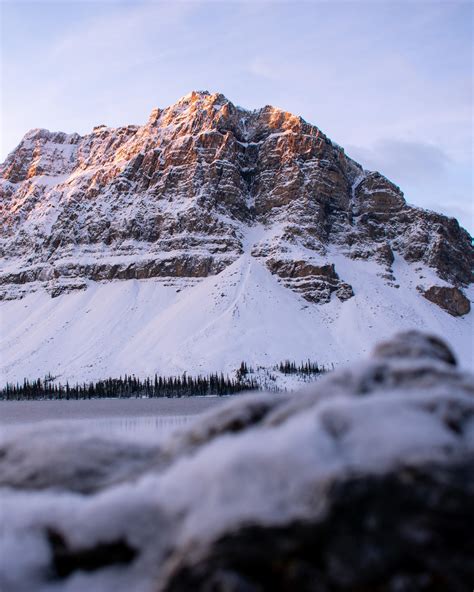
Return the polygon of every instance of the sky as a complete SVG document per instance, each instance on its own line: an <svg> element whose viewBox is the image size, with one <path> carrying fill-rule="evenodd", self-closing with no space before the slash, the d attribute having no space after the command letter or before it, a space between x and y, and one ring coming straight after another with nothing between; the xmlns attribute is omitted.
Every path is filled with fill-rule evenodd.
<svg viewBox="0 0 474 592"><path fill-rule="evenodd" d="M251 109L271 104L296 114L317 126L367 169L380 171L401 187L408 202L456 217L464 227L474 234L473 171L473 2L458 0L380 0L232 1L169 0L165 1L69 0L44 1L0 0L0 162L4 159L29 129L37 127L86 134L98 123L113 126L145 122L152 108L168 106L193 89L222 93L235 104Z"/></svg>

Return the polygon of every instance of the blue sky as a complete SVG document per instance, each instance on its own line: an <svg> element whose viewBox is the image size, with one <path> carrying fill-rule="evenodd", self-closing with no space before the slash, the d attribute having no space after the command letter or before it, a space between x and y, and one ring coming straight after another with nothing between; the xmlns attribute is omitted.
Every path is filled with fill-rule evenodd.
<svg viewBox="0 0 474 592"><path fill-rule="evenodd" d="M122 2L114 0L45 1L0 0L1 18L1 130L0 161L13 149L27 130L36 127L86 134L96 124L118 125L145 122L153 106L165 107L195 88L221 92L236 104L253 109L270 103L295 113L318 126L367 168L380 170L400 186L409 202L456 216L469 231L474 232L472 157L472 70L473 3L455 0L345 1L210 1Z"/></svg>

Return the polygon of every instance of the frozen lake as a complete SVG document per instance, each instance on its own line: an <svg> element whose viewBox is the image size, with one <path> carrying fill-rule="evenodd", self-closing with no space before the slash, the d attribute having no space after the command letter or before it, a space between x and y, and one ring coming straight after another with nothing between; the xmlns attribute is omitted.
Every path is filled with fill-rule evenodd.
<svg viewBox="0 0 474 592"><path fill-rule="evenodd" d="M229 400L232 397L191 397L185 398L135 399L104 399L57 401L0 401L0 435L6 436L12 431L24 428L39 427L47 423L53 427L72 430L81 430L85 429L113 435L117 435L140 439L144 438L155 437L189 423L200 414Z"/></svg>

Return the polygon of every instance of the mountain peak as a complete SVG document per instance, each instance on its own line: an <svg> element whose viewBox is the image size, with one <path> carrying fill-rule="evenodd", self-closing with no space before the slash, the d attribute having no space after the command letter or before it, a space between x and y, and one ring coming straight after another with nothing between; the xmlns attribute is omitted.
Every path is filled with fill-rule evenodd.
<svg viewBox="0 0 474 592"><path fill-rule="evenodd" d="M202 101L208 101L217 102L215 101L224 102L229 102L227 98L223 94L219 93L212 93L206 90L193 90L182 97L178 99L177 103Z"/></svg>
<svg viewBox="0 0 474 592"><path fill-rule="evenodd" d="M246 250L248 229L263 224L269 235L251 246L249 255L265 262L266 267L287 287L313 302L329 302L334 294L342 301L353 296L351 285L340 275L329 255L335 248L342 256L386 266L382 274L387 282L398 286L391 264L395 257L430 267L442 281L452 284L455 289L472 281L471 268L474 257L469 235L445 217L408 206L399 188L381 175L366 172L314 126L287 111L268 105L254 112L235 107L223 94L206 91L192 91L167 108L153 110L146 125L112 128L97 126L86 136L34 129L0 167L4 231L0 246L5 261L15 257L18 273L0 276L0 286L5 284L4 298L37 286L55 287L58 278L70 277L69 262L77 269L73 274L91 280L127 279L147 277L203 277L221 272ZM92 264L85 268L78 264L74 254L79 248L93 258L122 261L119 265ZM434 293L420 283L423 295ZM125 265L123 256L136 258ZM176 251L176 257L164 255Z"/></svg>
<svg viewBox="0 0 474 592"><path fill-rule="evenodd" d="M367 172L315 127L295 115L269 105L253 112L236 107L220 93L194 91L167 108L154 110L145 126L98 127L85 136L33 129L0 167L0 299L9 319L0 369L11 382L53 373L65 380L94 380L128 371L140 374L233 371L243 359L266 367L286 359L317 359L320 363L343 362L389 332L429 324L452 338L460 358L466 358L471 339L470 306L474 252L469 235L452 219L409 206L398 187L380 174Z"/></svg>
<svg viewBox="0 0 474 592"><path fill-rule="evenodd" d="M193 90L179 99L173 104L166 109L174 110L181 109L184 107L194 107L205 108L209 106L221 106L232 103L221 93L212 93L206 90L197 91Z"/></svg>

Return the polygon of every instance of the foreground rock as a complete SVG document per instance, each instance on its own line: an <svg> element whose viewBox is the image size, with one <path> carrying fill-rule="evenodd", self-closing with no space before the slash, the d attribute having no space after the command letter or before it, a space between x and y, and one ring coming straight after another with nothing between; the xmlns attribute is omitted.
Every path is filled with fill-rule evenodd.
<svg viewBox="0 0 474 592"><path fill-rule="evenodd" d="M361 590L368 591L469 590L474 580L474 537L471 526L474 521L474 386L472 376L458 370L453 355L441 340L410 332L379 346L368 363L329 375L305 391L291 396L261 395L242 397L196 421L188 428L157 444L135 444L125 451L123 443L84 436L73 438L64 430L52 438L48 428L3 439L0 451L1 507L3 531L0 586L5 592L36 591L220 591L224 592Z"/></svg>

